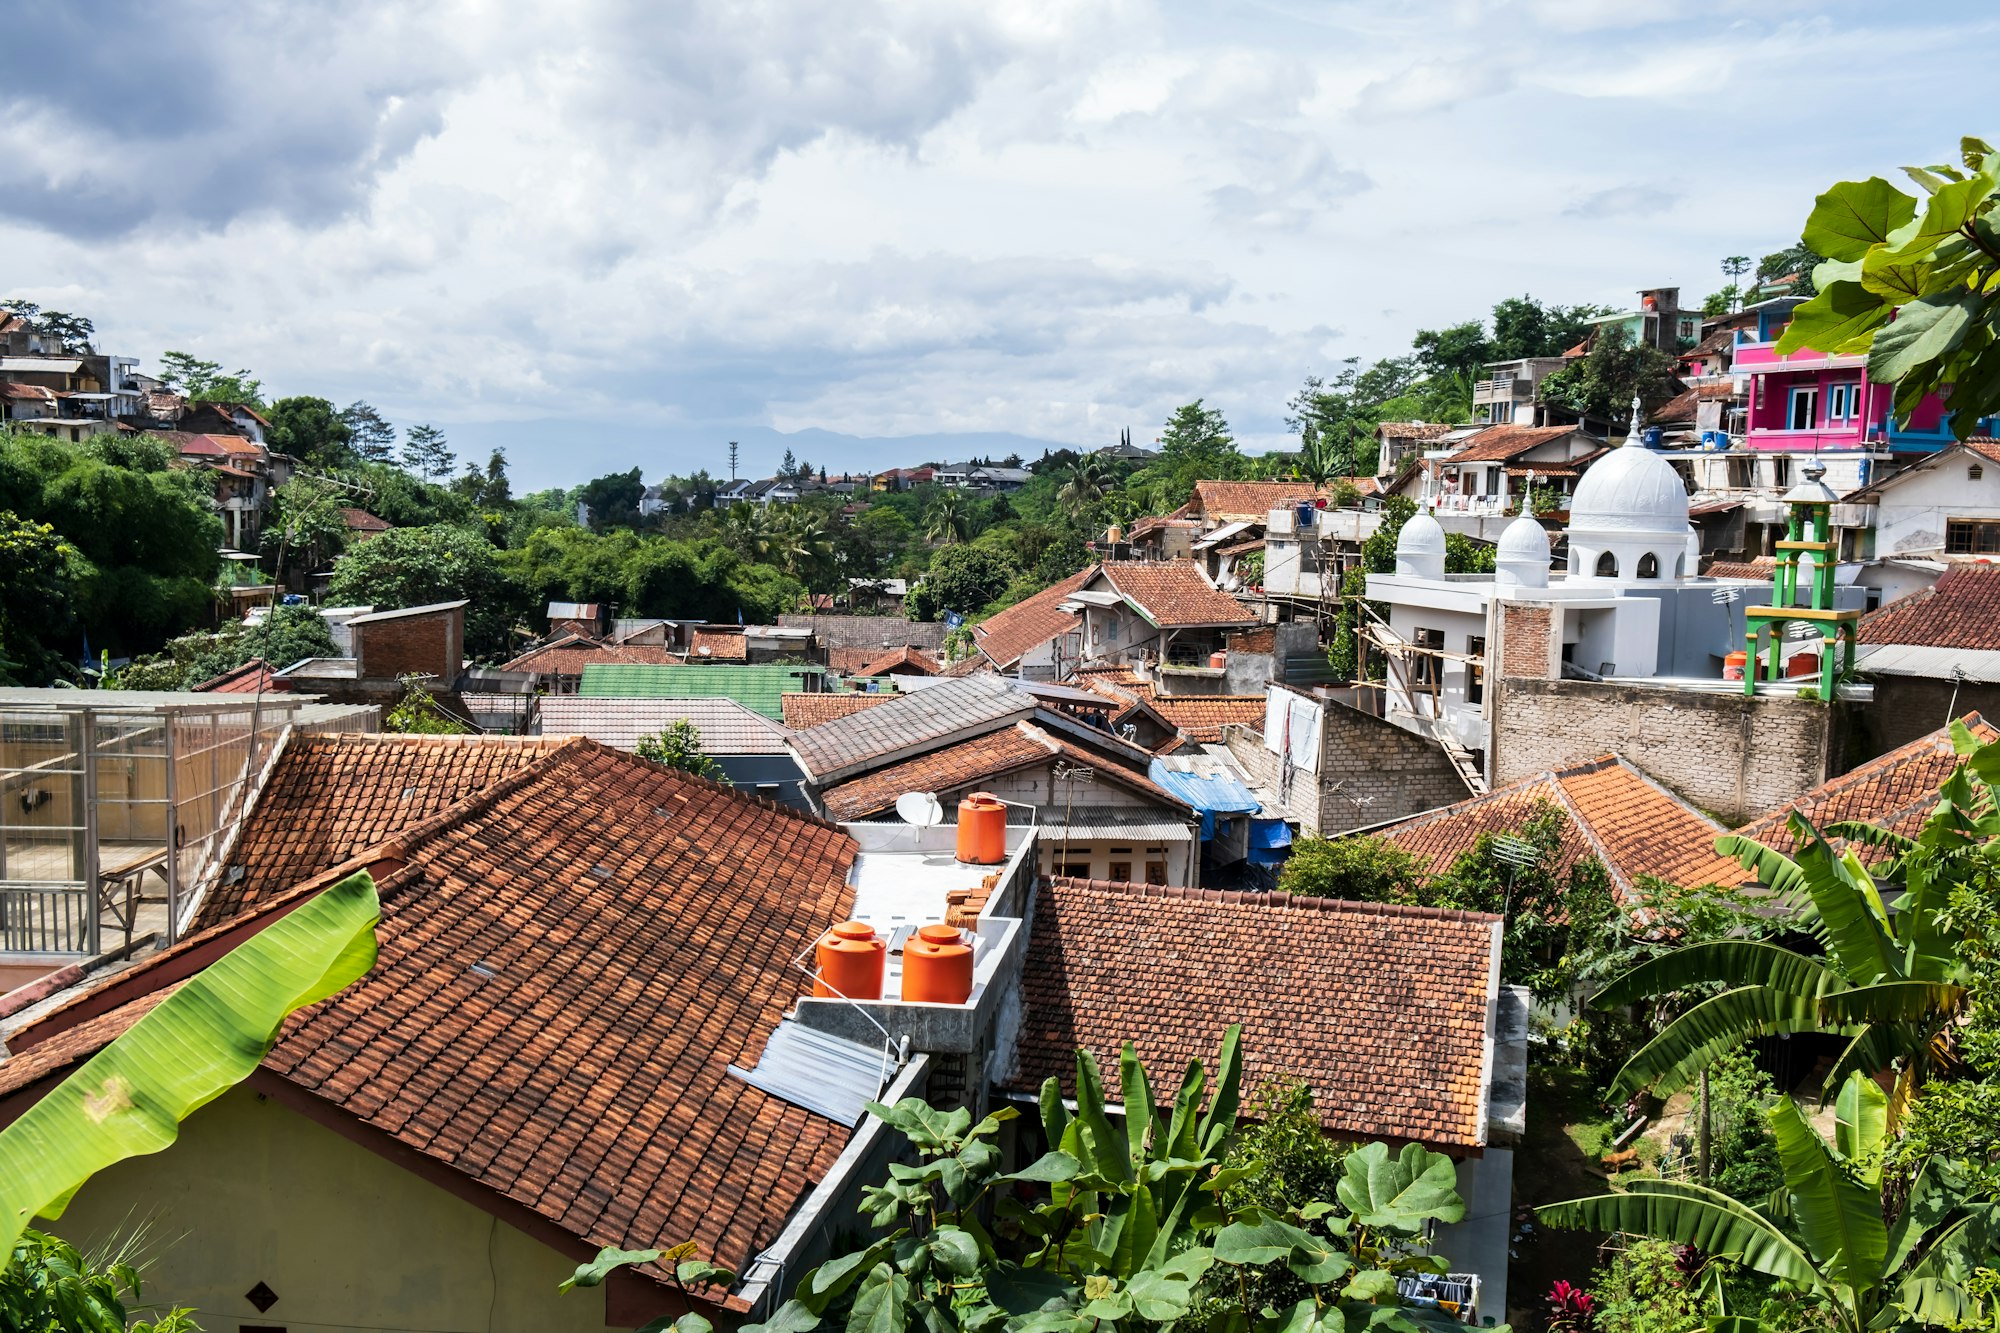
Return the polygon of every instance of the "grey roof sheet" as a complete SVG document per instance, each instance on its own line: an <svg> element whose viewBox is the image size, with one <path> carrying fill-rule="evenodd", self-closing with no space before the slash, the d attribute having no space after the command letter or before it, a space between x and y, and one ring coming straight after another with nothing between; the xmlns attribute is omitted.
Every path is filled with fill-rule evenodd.
<svg viewBox="0 0 2000 1333"><path fill-rule="evenodd" d="M792 747L809 774L820 781L870 768L953 741L994 730L1035 711L1035 701L999 676L984 675L944 680L922 690L794 734Z"/></svg>
<svg viewBox="0 0 2000 1333"><path fill-rule="evenodd" d="M782 727L730 698L640 698L549 695L539 702L544 736L582 736L630 753L642 736L651 735L680 720L690 721L700 734L702 750L709 754L785 754L788 740Z"/></svg>

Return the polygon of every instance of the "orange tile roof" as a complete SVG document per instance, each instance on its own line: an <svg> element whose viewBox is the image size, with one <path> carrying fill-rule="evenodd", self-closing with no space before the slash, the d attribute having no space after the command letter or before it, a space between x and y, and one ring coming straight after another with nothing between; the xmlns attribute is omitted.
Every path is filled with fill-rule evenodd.
<svg viewBox="0 0 2000 1333"><path fill-rule="evenodd" d="M220 924L510 776L566 745L581 743L572 738L388 735L312 735L295 733L288 738L254 804L222 859L225 870L200 902L193 925L196 930ZM231 883L235 866L244 872Z"/></svg>
<svg viewBox="0 0 2000 1333"><path fill-rule="evenodd" d="M1375 430L1378 437L1389 439L1406 439L1427 440L1438 439L1460 427L1447 423L1386 421L1379 424Z"/></svg>
<svg viewBox="0 0 2000 1333"><path fill-rule="evenodd" d="M1799 846L1788 825L1790 814L1796 809L1820 830L1835 822L1869 822L1907 834L1915 833L1936 806L1938 787L1950 776L1960 760L1951 743L1949 728L1941 728L1822 784L1741 827L1738 832L1788 856ZM1969 712L1961 719L1983 745L2000 740L2000 731L1976 712ZM1855 852L1870 863L1885 858L1884 850L1855 845Z"/></svg>
<svg viewBox="0 0 2000 1333"><path fill-rule="evenodd" d="M286 682L276 678L268 664L262 658L254 658L245 663L193 687L196 691L205 692L239 694L255 694L282 691L287 688Z"/></svg>
<svg viewBox="0 0 2000 1333"><path fill-rule="evenodd" d="M736 1269L773 1242L801 1198L831 1170L850 1130L727 1075L728 1065L751 1067L800 988L791 960L825 925L850 911L854 843L836 826L584 741L552 752L531 766L363 856L381 864L378 965L354 986L288 1020L263 1070L486 1191L532 1211L589 1247L652 1248L692 1241L701 1254ZM108 981L98 1003L160 984L183 953L214 938L203 934ZM112 1014L87 1035L58 1011L15 1036L18 1051L109 1038Z"/></svg>
<svg viewBox="0 0 2000 1333"><path fill-rule="evenodd" d="M683 659L662 645L614 644L578 634L568 634L542 646L528 650L505 664L501 669L547 675L581 677L585 666L602 663L649 665L679 664Z"/></svg>
<svg viewBox="0 0 2000 1333"><path fill-rule="evenodd" d="M1106 562L1099 571L1104 582L1138 608L1151 623L1162 628L1255 624L1258 618L1229 595L1212 586L1191 559L1163 562Z"/></svg>
<svg viewBox="0 0 2000 1333"><path fill-rule="evenodd" d="M1638 877L1652 876L1688 889L1709 884L1736 886L1749 879L1736 863L1714 851L1714 839L1727 830L1614 754L1590 762L1543 773L1489 793L1381 829L1380 835L1421 859L1430 873L1443 874L1460 855L1475 849L1482 835L1512 833L1548 803L1567 816L1561 832L1559 873L1566 873L1580 861L1593 856L1603 865L1619 898L1629 903L1635 900Z"/></svg>
<svg viewBox="0 0 2000 1333"><path fill-rule="evenodd" d="M879 647L837 647L828 648L828 664L832 669L852 674L858 674L873 661L882 656L885 650Z"/></svg>
<svg viewBox="0 0 2000 1333"><path fill-rule="evenodd" d="M1113 1069L1122 1043L1131 1040L1159 1086L1196 1057L1211 1067L1225 1024L1242 1022L1246 1091L1280 1079L1303 1078L1316 1089L1315 1107L1331 1131L1343 1137L1416 1140L1441 1148L1479 1146L1485 1117L1484 1054L1490 986L1500 918L1494 915L1304 898L1058 878L1038 891L1023 984L1024 1015L1015 1087L1033 1090L1052 1075L1073 1095L1074 1051L1081 1045Z"/></svg>
<svg viewBox="0 0 2000 1333"><path fill-rule="evenodd" d="M1210 480L1196 482L1193 507L1209 522L1253 521L1261 524L1267 520L1269 510L1283 505L1330 495L1330 491L1307 482L1294 480L1242 481Z"/></svg>
<svg viewBox="0 0 2000 1333"><path fill-rule="evenodd" d="M1265 719L1267 702L1265 696L1189 696L1155 695L1150 700L1151 707L1176 728L1186 739L1200 743L1220 743L1224 725L1237 724L1261 729Z"/></svg>
<svg viewBox="0 0 2000 1333"><path fill-rule="evenodd" d="M340 507L338 511L348 531L353 533L374 534L390 530L393 525L366 510L355 507Z"/></svg>
<svg viewBox="0 0 2000 1333"><path fill-rule="evenodd" d="M968 656L942 666L937 674L944 677L959 678L993 670L986 658L975 652Z"/></svg>
<svg viewBox="0 0 2000 1333"><path fill-rule="evenodd" d="M2000 565L1967 563L1951 565L1933 586L1898 599L1861 620L1858 631L1860 642L1958 649L2000 650Z"/></svg>
<svg viewBox="0 0 2000 1333"><path fill-rule="evenodd" d="M1711 561L1703 572L1706 576L1716 578L1734 578L1758 580L1771 580L1775 574L1775 560L1771 557L1758 557L1747 561L1729 561L1719 560Z"/></svg>
<svg viewBox="0 0 2000 1333"><path fill-rule="evenodd" d="M888 674L900 668L914 671L919 674L932 675L939 674L943 667L935 659L917 648L906 646L882 652L857 670L856 674L867 676Z"/></svg>
<svg viewBox="0 0 2000 1333"><path fill-rule="evenodd" d="M844 693L782 693L780 700L782 719L787 728L800 730L820 725L890 701L898 696L893 693Z"/></svg>
<svg viewBox="0 0 2000 1333"><path fill-rule="evenodd" d="M686 660L691 663L702 661L748 661L747 638L743 633L697 629L692 632Z"/></svg>
<svg viewBox="0 0 2000 1333"><path fill-rule="evenodd" d="M994 666L1003 671L1015 666L1024 654L1062 634L1075 631L1081 624L1080 616L1060 610L1060 604L1092 578L1097 568L1091 567L1059 582L974 626L975 641L981 652Z"/></svg>
<svg viewBox="0 0 2000 1333"><path fill-rule="evenodd" d="M1490 427L1468 438L1464 445L1442 461L1446 464L1488 461L1508 461L1540 445L1576 433L1579 428L1575 426L1536 427L1517 425L1499 425Z"/></svg>

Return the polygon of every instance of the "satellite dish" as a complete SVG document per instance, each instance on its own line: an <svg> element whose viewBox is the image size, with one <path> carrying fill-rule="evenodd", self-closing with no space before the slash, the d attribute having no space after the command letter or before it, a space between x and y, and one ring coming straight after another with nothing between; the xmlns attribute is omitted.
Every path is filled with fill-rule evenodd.
<svg viewBox="0 0 2000 1333"><path fill-rule="evenodd" d="M943 810L936 796L926 792L908 792L898 797L895 803L896 812L905 823L919 827L933 826L942 822Z"/></svg>

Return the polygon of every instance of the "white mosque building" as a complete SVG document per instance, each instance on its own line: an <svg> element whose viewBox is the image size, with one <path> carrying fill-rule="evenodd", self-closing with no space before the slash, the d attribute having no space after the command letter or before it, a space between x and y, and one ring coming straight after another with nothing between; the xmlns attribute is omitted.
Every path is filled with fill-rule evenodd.
<svg viewBox="0 0 2000 1333"><path fill-rule="evenodd" d="M1723 679L1726 657L1744 647L1744 607L1769 600L1770 583L1698 577L1700 542L1689 521L1689 502L1682 480L1664 458L1637 444L1613 450L1585 472L1573 496L1564 570L1554 571L1549 533L1536 519L1523 515L1502 531L1492 574L1446 574L1446 534L1434 518L1421 512L1406 522L1398 538L1395 573L1368 576L1367 598L1388 607L1387 633L1375 632L1389 662L1384 716L1411 731L1447 739L1478 755L1489 749L1493 703L1487 686L1503 655L1515 670L1521 655L1500 648L1504 607L1517 602L1548 609L1548 632L1531 652L1547 654L1537 674L1591 680Z"/></svg>

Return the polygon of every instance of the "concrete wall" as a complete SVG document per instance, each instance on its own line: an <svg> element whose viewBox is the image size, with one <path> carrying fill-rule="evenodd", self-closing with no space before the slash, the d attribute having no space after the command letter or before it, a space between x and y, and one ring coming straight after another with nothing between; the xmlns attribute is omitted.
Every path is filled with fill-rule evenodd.
<svg viewBox="0 0 2000 1333"><path fill-rule="evenodd" d="M193 1305L205 1329L229 1329L245 1323L333 1333L426 1333L472 1329L597 1333L606 1325L603 1287L558 1296L556 1287L576 1262L366 1149L242 1087L192 1115L168 1150L112 1166L85 1185L59 1224L59 1233L84 1249L149 1220L157 1254L145 1282L147 1299ZM244 1297L260 1280L279 1296L277 1304L261 1315Z"/></svg>
<svg viewBox="0 0 2000 1333"><path fill-rule="evenodd" d="M1856 711L1853 729L1851 762L1863 762L1921 737L1975 710L1990 720L2000 720L2000 685L1965 683L1954 688L1954 681L1887 675L1869 676L1876 692L1871 706Z"/></svg>
<svg viewBox="0 0 2000 1333"><path fill-rule="evenodd" d="M1393 724L1334 701L1322 704L1322 742L1318 774L1292 768L1287 788L1284 760L1266 748L1260 731L1245 727L1225 727L1224 742L1255 785L1267 791L1284 793L1281 814L1307 834L1327 837L1448 805L1471 794L1439 745Z"/></svg>
<svg viewBox="0 0 2000 1333"><path fill-rule="evenodd" d="M1698 806L1727 823L1741 823L1805 791L1841 771L1840 707L1818 701L1567 680L1508 678L1499 683L1489 763L1492 786L1500 787L1548 769L1565 767L1615 751Z"/></svg>
<svg viewBox="0 0 2000 1333"><path fill-rule="evenodd" d="M1897 556L1935 557L1943 551L1946 522L1951 519L2000 521L2000 464L1961 456L1943 459L1908 474L1883 488L1877 501L1874 555L1878 558ZM1981 476L1975 481L1970 474L1973 466L1978 465Z"/></svg>

